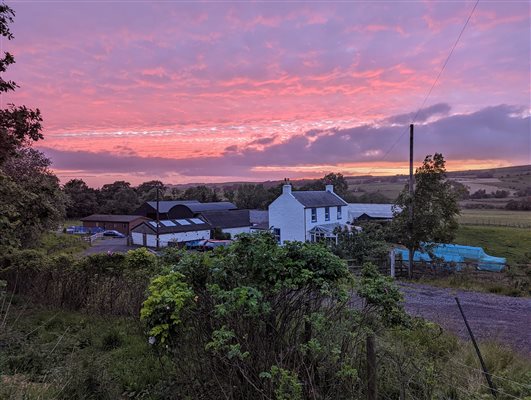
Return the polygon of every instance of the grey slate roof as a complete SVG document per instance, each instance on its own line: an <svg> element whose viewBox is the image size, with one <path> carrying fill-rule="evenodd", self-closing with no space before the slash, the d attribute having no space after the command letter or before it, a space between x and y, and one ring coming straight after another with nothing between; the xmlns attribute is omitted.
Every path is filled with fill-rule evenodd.
<svg viewBox="0 0 531 400"><path fill-rule="evenodd" d="M306 208L333 206L347 206L348 204L343 200L336 195L330 192L326 191L293 191L291 194Z"/></svg>
<svg viewBox="0 0 531 400"><path fill-rule="evenodd" d="M393 204L371 204L353 203L349 203L348 208L349 220L355 219L359 217L364 214L372 218L389 219L393 219L393 212L392 210Z"/></svg>
<svg viewBox="0 0 531 400"><path fill-rule="evenodd" d="M269 214L267 210L249 210L249 215L251 224L268 223L269 219Z"/></svg>
<svg viewBox="0 0 531 400"><path fill-rule="evenodd" d="M159 212L162 213L167 213L170 209L176 205L185 205L199 203L197 200L180 200L176 201L159 201ZM156 201L148 201L147 204L153 208L155 211L156 209Z"/></svg>
<svg viewBox="0 0 531 400"><path fill-rule="evenodd" d="M80 219L81 221L92 222L119 222L128 223L134 221L138 219L146 219L145 217L138 215L121 215L99 214L94 214Z"/></svg>
<svg viewBox="0 0 531 400"><path fill-rule="evenodd" d="M215 202L203 203L197 202L195 203L185 204L186 207L190 209L194 213L201 213L207 211L235 210L237 208L233 203L229 202Z"/></svg>
<svg viewBox="0 0 531 400"><path fill-rule="evenodd" d="M216 228L226 228L247 227L251 225L249 214L249 210L224 210L220 211L206 211L199 214L211 225Z"/></svg>
<svg viewBox="0 0 531 400"><path fill-rule="evenodd" d="M212 226L203 220L197 218L189 219L167 220L161 220L159 227L159 234L174 233L194 231L208 230L212 229ZM156 233L156 221L147 221L132 229L132 232L136 232L152 234ZM201 221L200 223L193 220L197 220Z"/></svg>

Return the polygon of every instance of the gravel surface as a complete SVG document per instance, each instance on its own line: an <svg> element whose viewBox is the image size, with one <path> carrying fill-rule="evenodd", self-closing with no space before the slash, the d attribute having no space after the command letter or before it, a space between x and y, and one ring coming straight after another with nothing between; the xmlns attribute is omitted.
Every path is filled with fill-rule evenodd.
<svg viewBox="0 0 531 400"><path fill-rule="evenodd" d="M419 316L437 323L466 340L470 340L463 320L455 300L458 297L469 324L477 340L493 340L509 345L519 353L531 357L531 298L519 298L483 293L408 283L400 283L399 285L404 295L405 308L408 313L415 316Z"/></svg>
<svg viewBox="0 0 531 400"><path fill-rule="evenodd" d="M124 253L130 250L136 248L127 245L127 238L122 238L104 237L103 239L99 239L93 242L92 246L85 250L85 255L89 255L101 253Z"/></svg>

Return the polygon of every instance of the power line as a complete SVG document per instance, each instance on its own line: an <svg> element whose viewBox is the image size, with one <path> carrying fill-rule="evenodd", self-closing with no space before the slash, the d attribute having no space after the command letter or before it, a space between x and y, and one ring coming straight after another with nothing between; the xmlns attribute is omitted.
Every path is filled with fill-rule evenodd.
<svg viewBox="0 0 531 400"><path fill-rule="evenodd" d="M463 26L449 53L438 74L426 95L421 105L416 112L411 122L409 123L414 124L420 112L426 103L432 92L434 88L438 82L449 61L463 34L477 7L479 0L476 1ZM381 161L385 160L389 154L408 131L407 126L406 128L395 141L389 149L384 155Z"/></svg>

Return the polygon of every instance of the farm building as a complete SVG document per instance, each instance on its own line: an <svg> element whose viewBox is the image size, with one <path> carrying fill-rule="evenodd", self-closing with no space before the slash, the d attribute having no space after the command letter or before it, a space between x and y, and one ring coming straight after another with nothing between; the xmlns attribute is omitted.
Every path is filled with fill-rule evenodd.
<svg viewBox="0 0 531 400"><path fill-rule="evenodd" d="M234 210L238 208L233 203L227 202L216 202L202 203L196 200L189 201L159 201L159 219L173 219L192 218L197 217L200 213L208 211L215 211ZM136 212L137 214L146 216L152 219L156 219L156 213L157 201L150 201L143 204Z"/></svg>
<svg viewBox="0 0 531 400"><path fill-rule="evenodd" d="M80 219L84 228L94 228L99 227L105 230L115 230L126 235L129 235L132 229L137 226L148 220L146 217L139 215L112 215L94 214Z"/></svg>
<svg viewBox="0 0 531 400"><path fill-rule="evenodd" d="M373 204L353 203L349 203L348 208L348 215L349 221L377 220L391 220L393 217L393 204Z"/></svg>
<svg viewBox="0 0 531 400"><path fill-rule="evenodd" d="M180 205L184 205L192 203L200 203L196 200L180 200L178 201L159 201L159 219L171 219L170 210L175 206ZM157 218L157 201L148 201L141 205L135 212L135 214L144 216L154 220Z"/></svg>
<svg viewBox="0 0 531 400"><path fill-rule="evenodd" d="M223 210L221 211L209 211L201 212L200 216L214 228L218 228L224 233L230 234L232 239L236 235L242 233L250 233L250 228L251 226L249 210Z"/></svg>
<svg viewBox="0 0 531 400"><path fill-rule="evenodd" d="M184 243L204 239L210 239L210 234L212 226L200 218L191 218L187 219L168 219L160 221L158 230L159 234L159 247L165 247L172 243ZM157 243L157 221L146 221L132 230L132 244L137 245L151 247L156 247Z"/></svg>

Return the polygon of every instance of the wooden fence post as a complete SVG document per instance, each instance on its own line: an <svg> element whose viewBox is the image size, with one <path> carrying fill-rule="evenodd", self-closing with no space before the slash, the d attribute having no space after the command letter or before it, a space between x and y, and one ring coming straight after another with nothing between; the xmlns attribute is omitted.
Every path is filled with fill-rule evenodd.
<svg viewBox="0 0 531 400"><path fill-rule="evenodd" d="M395 268L395 254L394 249L391 249L390 254L390 273L391 277L395 278L395 273L396 275Z"/></svg>
<svg viewBox="0 0 531 400"><path fill-rule="evenodd" d="M375 341L375 337L373 333L368 334L366 339L367 355L367 387L368 391L367 398L369 400L377 400L377 381L376 362Z"/></svg>

